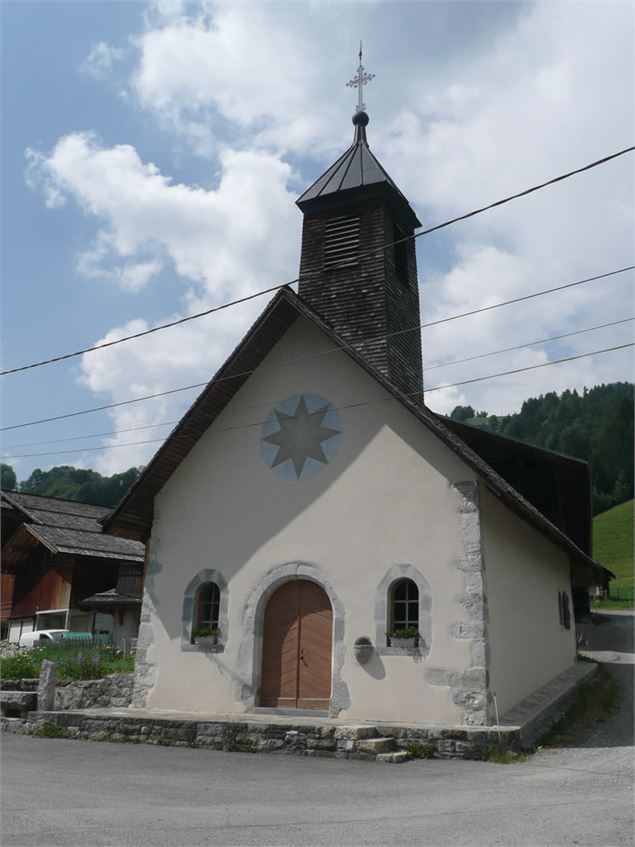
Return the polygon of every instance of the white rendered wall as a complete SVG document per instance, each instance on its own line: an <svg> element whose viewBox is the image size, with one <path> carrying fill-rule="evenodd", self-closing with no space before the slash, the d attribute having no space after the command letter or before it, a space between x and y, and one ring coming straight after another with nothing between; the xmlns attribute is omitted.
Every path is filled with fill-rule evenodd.
<svg viewBox="0 0 635 847"><path fill-rule="evenodd" d="M157 496L150 546L144 613L150 613L151 636L139 636L148 661L156 670L147 703L150 708L218 713L243 712L246 707L237 694L244 669L239 660L247 601L259 582L271 570L292 562L310 563L331 584L345 611L345 659L339 675L350 691L351 706L340 715L345 718L460 723L463 713L453 702L450 686L426 682L427 667L463 671L472 665L470 642L451 637L451 625L467 621L466 609L455 599L465 591L464 576L456 567L456 558L465 555L460 530L459 499L451 484L475 479L474 473L410 414L393 400L346 409L347 404L386 397L385 391L343 353L321 356L290 366L268 369L270 365L331 348L333 343L312 325L298 319L194 448ZM260 424L274 405L289 396L304 393L321 394L339 408L344 428L337 455L321 473L304 481L288 481L274 474L260 456ZM358 636L375 637L374 609L377 586L392 566L407 563L421 570L432 593L432 642L430 655L420 661L405 655L376 657L365 669L354 658L352 646ZM229 586L228 629L224 653L214 654L181 650L183 593L190 580L204 568L219 570Z"/></svg>
<svg viewBox="0 0 635 847"><path fill-rule="evenodd" d="M572 665L576 659L575 626L573 619L573 606L570 588L570 569L568 555L506 508L482 486L481 507L482 535L489 620L488 631L490 654L490 688L497 695L500 718L518 703ZM558 591L567 591L572 612L571 629L567 631L559 622Z"/></svg>

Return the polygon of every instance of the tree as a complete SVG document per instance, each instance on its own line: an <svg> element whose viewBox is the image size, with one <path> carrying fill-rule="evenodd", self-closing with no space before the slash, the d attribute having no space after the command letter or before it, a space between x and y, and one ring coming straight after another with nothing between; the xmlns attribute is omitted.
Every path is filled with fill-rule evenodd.
<svg viewBox="0 0 635 847"><path fill-rule="evenodd" d="M450 419L462 422L472 418L476 415L472 406L456 406L451 413L450 415Z"/></svg>
<svg viewBox="0 0 635 847"><path fill-rule="evenodd" d="M36 468L28 478L20 484L20 492L35 494L108 506L115 506L136 480L141 472L142 467L133 467L121 473L106 477L91 469L76 468L71 466L57 466L45 471Z"/></svg>
<svg viewBox="0 0 635 847"><path fill-rule="evenodd" d="M0 489L8 491L17 489L17 478L14 469L9 464L2 463L0 466Z"/></svg>
<svg viewBox="0 0 635 847"><path fill-rule="evenodd" d="M469 420L473 425L541 447L561 452L590 462L593 484L593 510L596 514L633 497L634 485L633 443L634 419L633 411L634 387L632 383L618 382L584 389L581 395L575 390L566 390L560 395L554 392L527 399L522 405L520 412L502 416L485 416L484 412L474 413L471 406L457 406L450 415L452 419L462 421Z"/></svg>

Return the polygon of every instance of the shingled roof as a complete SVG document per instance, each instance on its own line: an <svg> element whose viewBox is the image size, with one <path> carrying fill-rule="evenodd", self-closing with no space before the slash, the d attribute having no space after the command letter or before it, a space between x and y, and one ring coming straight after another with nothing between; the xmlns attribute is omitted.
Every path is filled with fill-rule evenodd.
<svg viewBox="0 0 635 847"><path fill-rule="evenodd" d="M508 507L572 557L582 569L613 575L596 562L489 465L436 415L424 406L416 405L387 380L358 353L344 342L298 295L287 287L278 292L233 352L194 402L160 448L127 494L116 508L104 521L105 528L122 533L135 533L145 539L149 536L153 520L154 498L207 429L296 319L303 318L311 322L368 373L397 401L438 437L476 472L490 491Z"/></svg>
<svg viewBox="0 0 635 847"><path fill-rule="evenodd" d="M28 534L42 544L54 554L62 553L92 557L114 559L123 561L144 562L144 545L136 541L104 534L101 522L111 511L109 507L11 491L1 493L2 503L19 512L23 519L19 532Z"/></svg>

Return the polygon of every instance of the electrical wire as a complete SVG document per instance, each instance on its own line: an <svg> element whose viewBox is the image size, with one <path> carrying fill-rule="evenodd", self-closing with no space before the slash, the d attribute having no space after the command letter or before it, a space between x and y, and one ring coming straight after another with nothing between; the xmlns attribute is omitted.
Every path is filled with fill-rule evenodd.
<svg viewBox="0 0 635 847"><path fill-rule="evenodd" d="M473 361L508 352L510 352L582 334L593 331L634 321L635 317L630 317L570 332L555 336L489 352L427 366L423 368L424 372L431 370Z"/></svg>
<svg viewBox="0 0 635 847"><path fill-rule="evenodd" d="M579 280L490 305L383 335L374 336L355 343L337 346L306 356L280 363L247 370L234 374L214 379L217 383L250 375L257 369L261 371L291 365L342 350L353 349L374 340L380 340L459 319L544 295L633 270L635 266L629 266L620 269ZM0 432L46 423L128 405L203 387L207 385L210 380L159 392L152 394L78 411L8 426L0 427Z"/></svg>
<svg viewBox="0 0 635 847"><path fill-rule="evenodd" d="M174 425L178 423L178 419L171 421L165 421L161 423L132 427L109 431L48 440L10 445L5 445L3 449L7 450L61 443L98 437L107 437L124 433L162 427L163 426Z"/></svg>
<svg viewBox="0 0 635 847"><path fill-rule="evenodd" d="M635 317L629 317L551 337L497 350L427 366L423 368L424 372L431 370L476 360L555 341L581 334L633 321ZM160 423L77 436L5 446L4 450L12 450L30 447L61 443L98 437L106 437L135 431L139 431L177 424L180 420L173 420ZM264 406L271 406L270 402L244 408L240 410L258 408ZM338 350L343 348L332 348Z"/></svg>
<svg viewBox="0 0 635 847"><path fill-rule="evenodd" d="M285 287L299 282L299 277L285 282L203 311L110 341L88 347L72 352L52 357L29 364L1 371L0 377L40 367L72 358L102 349L107 348L194 320L273 292ZM635 146L631 146L581 167L461 215L373 250L362 252L361 256L369 256L386 250L394 245L421 237L510 202L603 164L635 150ZM340 265L333 265L334 269Z"/></svg>
<svg viewBox="0 0 635 847"><path fill-rule="evenodd" d="M575 355L530 366L515 369L425 389L425 393L474 383L558 364L635 346L635 341L612 347ZM152 439L136 442L132 442L123 444L76 448L68 450L4 456L0 458L9 460L21 458L57 455L93 450L112 449L156 443L165 443L165 439ZM339 411L397 399L393 394L387 397L347 404L332 408ZM263 420L250 423L218 428L217 432L225 432L261 426L266 422ZM199 438L205 431L181 436L172 436L173 439ZM410 397L424 394L423 390L414 392L400 393L399 397Z"/></svg>

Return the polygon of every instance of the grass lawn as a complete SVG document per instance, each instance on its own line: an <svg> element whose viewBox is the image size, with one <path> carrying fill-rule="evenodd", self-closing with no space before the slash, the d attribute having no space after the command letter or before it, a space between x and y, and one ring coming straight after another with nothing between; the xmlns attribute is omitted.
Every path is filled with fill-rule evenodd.
<svg viewBox="0 0 635 847"><path fill-rule="evenodd" d="M4 679L39 678L42 661L45 659L56 662L56 678L58 682L74 679L90 679L101 678L110 674L120 672L130 672L134 670L134 657L129 655L120 655L111 648L97 648L93 646L79 646L59 644L52 644L38 648L29 650L21 650L18 655L1 659L0 664L0 673Z"/></svg>
<svg viewBox="0 0 635 847"><path fill-rule="evenodd" d="M598 723L606 720L619 704L620 696L619 688L604 667L600 665L591 681L581 687L574 700L559 720L538 739L537 747L562 747L575 746L585 740Z"/></svg>
<svg viewBox="0 0 635 847"><path fill-rule="evenodd" d="M618 594L620 589L634 588L634 501L630 500L596 516L593 521L593 553L595 559L615 573L616 579L611 581L610 588ZM633 601L616 600L612 605L616 607L615 603L620 603L623 608L633 607ZM607 608L610 601L606 601Z"/></svg>

